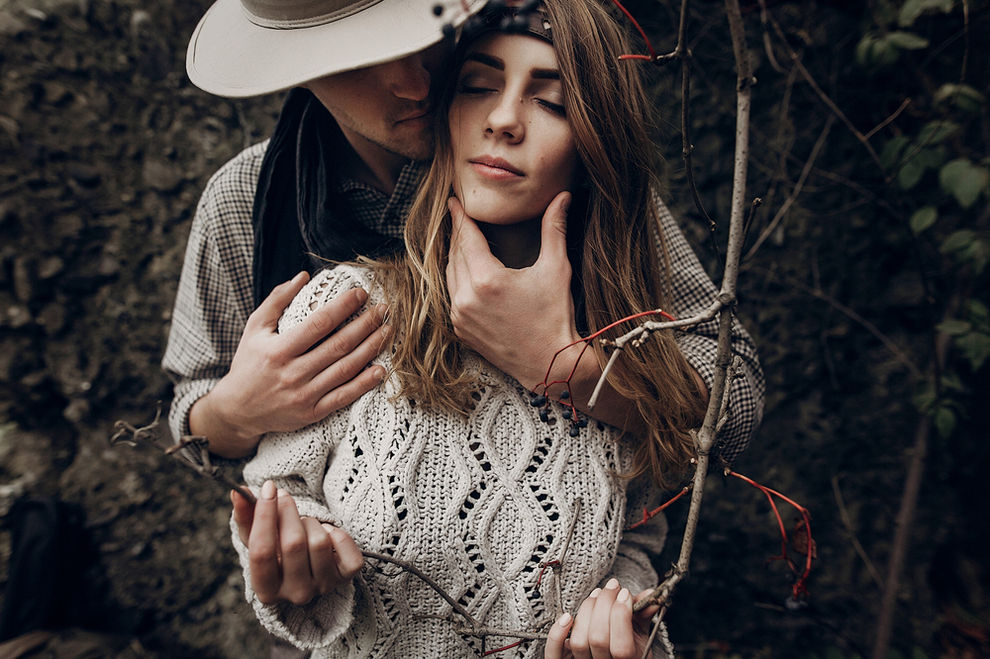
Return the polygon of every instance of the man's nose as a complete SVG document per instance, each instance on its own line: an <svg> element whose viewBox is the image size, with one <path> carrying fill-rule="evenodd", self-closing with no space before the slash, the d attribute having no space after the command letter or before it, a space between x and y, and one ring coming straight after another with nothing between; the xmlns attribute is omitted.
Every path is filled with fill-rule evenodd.
<svg viewBox="0 0 990 659"><path fill-rule="evenodd" d="M393 62L388 65L388 87L392 94L399 98L420 102L429 99L431 84L431 75L425 64L422 54L417 53Z"/></svg>

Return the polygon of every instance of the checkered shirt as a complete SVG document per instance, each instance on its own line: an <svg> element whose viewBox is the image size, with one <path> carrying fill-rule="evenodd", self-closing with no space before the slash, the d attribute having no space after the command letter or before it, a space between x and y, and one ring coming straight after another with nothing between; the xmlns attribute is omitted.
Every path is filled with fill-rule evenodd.
<svg viewBox="0 0 990 659"><path fill-rule="evenodd" d="M163 367L174 383L174 396L169 417L171 430L176 437L189 433L188 414L195 401L210 391L227 372L253 305L252 278L254 240L252 222L254 194L267 141L245 149L213 175L203 193L192 225L180 279ZM745 450L762 416L764 381L753 341L737 321L733 321L732 344L741 364L729 388L728 419L718 437L717 452L729 464ZM337 189L346 196L359 221L385 235L401 239L403 223L424 166L419 163L410 163L404 168L391 197L355 180L339 180ZM671 264L674 315L685 318L709 306L717 292L666 206L655 196ZM718 321L714 319L677 336L677 342L686 359L711 389L714 377Z"/></svg>

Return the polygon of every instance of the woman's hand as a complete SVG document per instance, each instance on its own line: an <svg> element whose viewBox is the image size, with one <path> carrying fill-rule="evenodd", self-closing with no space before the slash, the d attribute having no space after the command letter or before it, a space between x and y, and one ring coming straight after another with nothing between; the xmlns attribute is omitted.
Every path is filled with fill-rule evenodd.
<svg viewBox="0 0 990 659"><path fill-rule="evenodd" d="M638 659L643 656L649 636L651 620L658 607L648 607L633 615L633 598L627 589L621 588L618 581L613 578L601 589L594 590L582 604L575 619L566 613L561 616L549 632L544 654L545 659L560 659L572 657L576 659ZM644 596L648 591L644 591L637 598Z"/></svg>
<svg viewBox="0 0 990 659"><path fill-rule="evenodd" d="M287 492L277 491L273 482L267 480L254 507L234 491L231 496L234 509L234 518L241 541L248 547L251 573L251 585L263 605L286 601L299 605L306 604L318 595L328 593L354 577L363 566L363 555L352 538L341 529L308 517L300 517L294 501Z"/></svg>

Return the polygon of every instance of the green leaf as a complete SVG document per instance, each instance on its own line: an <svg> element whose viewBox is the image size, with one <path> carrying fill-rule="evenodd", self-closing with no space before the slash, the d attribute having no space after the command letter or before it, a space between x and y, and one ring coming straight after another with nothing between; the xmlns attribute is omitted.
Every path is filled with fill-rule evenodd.
<svg viewBox="0 0 990 659"><path fill-rule="evenodd" d="M906 27L912 25L919 16L923 13L930 10L940 10L944 13L948 13L952 11L954 4L954 0L908 0L902 7L898 17L898 24L902 27Z"/></svg>
<svg viewBox="0 0 990 659"><path fill-rule="evenodd" d="M945 120L938 120L926 124L921 130L917 139L917 143L923 146L932 145L940 143L957 132L959 128L958 124L954 122Z"/></svg>
<svg viewBox="0 0 990 659"><path fill-rule="evenodd" d="M953 195L961 206L966 209L973 205L981 192L986 192L990 184L990 170L975 165L966 158L952 160L940 169L939 180L943 190Z"/></svg>
<svg viewBox="0 0 990 659"><path fill-rule="evenodd" d="M990 309L979 300L971 299L968 304L969 312L974 324L980 327L987 327L990 322Z"/></svg>
<svg viewBox="0 0 990 659"><path fill-rule="evenodd" d="M946 151L944 147L940 146L933 148L923 148L918 152L917 157L920 163L926 168L934 169L939 167L944 163L946 156Z"/></svg>
<svg viewBox="0 0 990 659"><path fill-rule="evenodd" d="M898 183L902 189L908 190L914 187L920 180L925 170L925 165L921 160L915 157L908 160L902 164L898 173L897 178Z"/></svg>
<svg viewBox="0 0 990 659"><path fill-rule="evenodd" d="M942 406L935 411L934 419L934 423L939 435L943 439L948 439L952 434L956 426L956 414L951 408Z"/></svg>
<svg viewBox="0 0 990 659"><path fill-rule="evenodd" d="M855 49L855 60L860 66L867 67L871 65L871 50L873 45L876 41L876 37L868 32L860 40Z"/></svg>
<svg viewBox="0 0 990 659"><path fill-rule="evenodd" d="M972 330L972 326L969 322L956 319L949 319L938 324L936 328L939 331L952 336L962 335L968 333Z"/></svg>
<svg viewBox="0 0 990 659"><path fill-rule="evenodd" d="M963 229L954 232L947 237L940 247L942 253L948 253L961 251L971 244L975 237L975 233L971 230Z"/></svg>
<svg viewBox="0 0 990 659"><path fill-rule="evenodd" d="M909 221L912 231L916 234L920 234L930 227L936 222L938 214L937 209L932 206L926 206L919 209L913 213Z"/></svg>
<svg viewBox="0 0 990 659"><path fill-rule="evenodd" d="M900 31L895 31L886 35L885 40L892 45L897 48L905 50L916 50L928 47L929 41L913 33Z"/></svg>
<svg viewBox="0 0 990 659"><path fill-rule="evenodd" d="M943 104L951 102L961 110L972 113L979 111L985 100L983 94L971 86L963 84L948 83L942 85L936 92L934 96L934 100L936 104Z"/></svg>
<svg viewBox="0 0 990 659"><path fill-rule="evenodd" d="M979 370L990 356L990 335L974 332L956 339L956 344L960 349L974 371Z"/></svg>
<svg viewBox="0 0 990 659"><path fill-rule="evenodd" d="M888 141L884 146L880 155L881 164L885 169L890 170L897 164L900 159L905 147L909 142L909 138L902 136L896 136Z"/></svg>

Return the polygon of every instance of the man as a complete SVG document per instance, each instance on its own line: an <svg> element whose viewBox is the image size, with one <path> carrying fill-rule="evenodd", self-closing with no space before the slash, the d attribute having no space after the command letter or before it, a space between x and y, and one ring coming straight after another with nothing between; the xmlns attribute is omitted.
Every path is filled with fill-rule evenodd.
<svg viewBox="0 0 990 659"><path fill-rule="evenodd" d="M433 0L219 0L206 14L190 41L186 67L193 82L207 91L236 98L292 88L271 140L247 149L222 168L206 187L192 228L163 365L177 384L170 419L174 434L206 435L214 452L227 458L248 456L266 431L299 429L348 404L377 385L383 376L379 367L367 368L388 330L382 309L372 309L347 322L368 297L361 291L350 292L313 314L300 328L281 336L274 331L281 313L309 278L302 270L314 270L327 258L336 260L401 248L402 224L423 164L432 154L430 104L450 41L443 37L484 2L447 2L437 18ZM454 207L453 220L465 228L451 246L449 271L454 328L465 343L507 373L548 363L558 347L548 340L562 319L547 316L545 300L568 290L569 264L546 261L518 272L501 267L472 235L473 222ZM250 554L252 585L262 602L303 602L348 580L361 568L361 552L345 532L299 516L291 499L265 488L254 509L235 497L235 519ZM729 461L743 450L760 417L763 382L751 340L740 327L734 327L734 347L745 363L729 394L730 419L723 431L722 455ZM678 230L668 221L674 295L681 315L708 305L716 291ZM683 353L708 388L713 378L716 324L711 322L677 339ZM632 405L607 387L593 416L629 430L637 427ZM575 404L583 409L601 373L596 362L585 359L571 380ZM543 220L550 231L565 225L559 204ZM563 358L550 379L565 378L573 362Z"/></svg>

